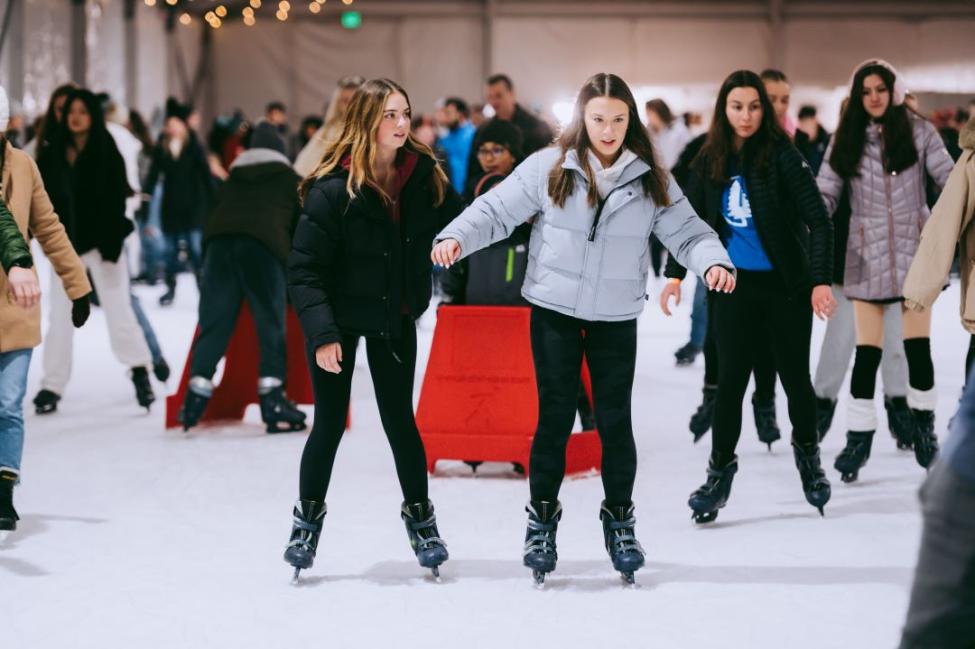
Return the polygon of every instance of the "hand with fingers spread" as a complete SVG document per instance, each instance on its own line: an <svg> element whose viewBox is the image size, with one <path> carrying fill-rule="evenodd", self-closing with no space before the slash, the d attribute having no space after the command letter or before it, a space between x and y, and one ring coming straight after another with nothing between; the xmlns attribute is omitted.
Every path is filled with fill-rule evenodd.
<svg viewBox="0 0 975 649"><path fill-rule="evenodd" d="M448 268L460 258L461 254L461 248L459 243L454 239L449 238L438 242L433 248L431 253L431 257L433 264Z"/></svg>
<svg viewBox="0 0 975 649"><path fill-rule="evenodd" d="M672 315L669 306L670 297L674 297L674 307L679 306L681 301L681 280L672 277L667 283L660 295L660 307L664 314L668 317Z"/></svg>
<svg viewBox="0 0 975 649"><path fill-rule="evenodd" d="M836 306L836 302L833 296L831 287L827 285L818 285L813 288L811 302L814 313L820 320L828 320L832 315Z"/></svg>
<svg viewBox="0 0 975 649"><path fill-rule="evenodd" d="M8 296L19 306L25 309L29 309L35 307L39 303L40 297L40 289L37 277L33 269L15 266L10 269L8 276Z"/></svg>
<svg viewBox="0 0 975 649"><path fill-rule="evenodd" d="M342 350L341 343L331 343L317 347L315 353L317 365L322 369L330 373L339 374L342 370L341 366L342 358Z"/></svg>
<svg viewBox="0 0 975 649"><path fill-rule="evenodd" d="M719 292L730 293L734 291L736 284L735 274L724 267L715 265L708 270L705 275L705 283L709 290Z"/></svg>

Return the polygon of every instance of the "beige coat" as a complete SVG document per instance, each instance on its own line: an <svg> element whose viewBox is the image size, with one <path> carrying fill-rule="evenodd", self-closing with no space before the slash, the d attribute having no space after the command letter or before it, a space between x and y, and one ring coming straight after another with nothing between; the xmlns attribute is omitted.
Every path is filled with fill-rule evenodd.
<svg viewBox="0 0 975 649"><path fill-rule="evenodd" d="M13 148L9 143L4 143L5 151L2 173L3 196L23 236L36 238L59 276L69 297L73 300L90 293L92 289L83 264L74 249L48 197L35 162L24 152ZM26 310L18 306L8 297L7 276L0 271L0 353L35 347L41 342L41 315L39 306Z"/></svg>
<svg viewBox="0 0 975 649"><path fill-rule="evenodd" d="M920 244L905 281L903 293L907 307L919 312L931 306L945 285L954 255L956 243L960 243L961 290L960 309L963 328L975 335L975 222L975 130L975 115L961 131L959 142L963 150L921 235Z"/></svg>

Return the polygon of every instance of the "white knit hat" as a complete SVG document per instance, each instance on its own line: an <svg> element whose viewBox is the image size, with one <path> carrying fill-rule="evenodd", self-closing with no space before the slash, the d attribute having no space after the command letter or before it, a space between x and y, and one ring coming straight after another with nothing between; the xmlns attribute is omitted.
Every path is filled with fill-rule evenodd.
<svg viewBox="0 0 975 649"><path fill-rule="evenodd" d="M849 84L851 88L856 75L864 68L870 66L879 66L888 70L894 77L894 87L891 94L893 106L903 105L908 91L906 85L893 65L882 59L874 58L865 61L856 66L851 76Z"/></svg>
<svg viewBox="0 0 975 649"><path fill-rule="evenodd" d="M0 85L0 133L6 132L9 120L10 110L7 94L4 88Z"/></svg>

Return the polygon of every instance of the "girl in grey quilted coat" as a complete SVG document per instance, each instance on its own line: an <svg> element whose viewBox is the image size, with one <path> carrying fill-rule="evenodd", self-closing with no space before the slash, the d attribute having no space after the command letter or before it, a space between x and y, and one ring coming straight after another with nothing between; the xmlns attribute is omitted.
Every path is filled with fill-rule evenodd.
<svg viewBox="0 0 975 649"><path fill-rule="evenodd" d="M919 245L920 232L929 215L926 199L926 184L928 179L943 188L953 163L935 127L904 106L905 89L894 68L884 60L871 59L858 66L853 73L849 103L818 174L818 185L831 213L835 210L845 185L849 188L851 213L845 261L844 294L853 301L858 341L851 381L847 444L834 465L847 483L857 479L858 472L868 458L877 420L873 399L877 371L882 355L884 308L901 308L904 279ZM920 465L927 468L937 454L937 439L934 433L934 408L937 400L930 349L930 312L903 311L904 348L909 370L908 404L914 416L913 439L907 441Z"/></svg>
<svg viewBox="0 0 975 649"><path fill-rule="evenodd" d="M632 493L636 469L636 455L631 418L631 395L636 355L636 319L645 305L651 235L655 235L685 267L705 278L710 289L729 291L734 288L733 265L714 230L698 217L668 172L656 164L650 141L628 86L616 75L598 74L588 80L578 95L573 119L556 146L534 153L491 191L479 197L438 235L432 258L443 266L509 236L516 227L536 214L530 241L529 262L522 294L532 304L530 332L539 400L539 418L531 453L529 474L531 495L524 561L539 581L556 566L555 531L561 512L558 495L565 468L565 452L574 419L579 372L584 354L591 373L597 427L603 445L602 476L606 499L601 510L606 546L616 570L630 576L644 564L643 552L634 536Z"/></svg>

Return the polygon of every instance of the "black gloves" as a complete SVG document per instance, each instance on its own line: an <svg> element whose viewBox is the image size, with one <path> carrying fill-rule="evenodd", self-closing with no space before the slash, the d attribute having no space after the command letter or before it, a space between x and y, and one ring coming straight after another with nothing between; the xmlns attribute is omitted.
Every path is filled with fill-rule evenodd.
<svg viewBox="0 0 975 649"><path fill-rule="evenodd" d="M73 301L72 312L72 322L75 328L80 328L87 320L90 314L90 293L89 293Z"/></svg>

